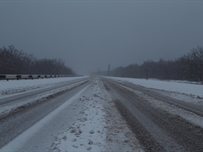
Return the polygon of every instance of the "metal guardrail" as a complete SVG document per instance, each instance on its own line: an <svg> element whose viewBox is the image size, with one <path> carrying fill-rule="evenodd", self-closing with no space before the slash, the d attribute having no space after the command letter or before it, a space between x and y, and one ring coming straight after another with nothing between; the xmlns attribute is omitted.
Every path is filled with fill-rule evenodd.
<svg viewBox="0 0 203 152"><path fill-rule="evenodd" d="M67 77L76 77L73 75L25 75L15 74L17 75L13 74L0 74L0 80L5 80L9 81L10 80L15 80L26 79L24 80L29 79L39 79L48 78L52 78Z"/></svg>

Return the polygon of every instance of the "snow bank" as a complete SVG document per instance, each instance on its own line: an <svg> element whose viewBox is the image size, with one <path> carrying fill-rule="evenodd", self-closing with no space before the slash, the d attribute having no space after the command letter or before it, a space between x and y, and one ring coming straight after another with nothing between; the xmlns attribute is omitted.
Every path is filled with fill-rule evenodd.
<svg viewBox="0 0 203 152"><path fill-rule="evenodd" d="M0 96L2 95L6 95L10 94L23 92L27 91L41 88L55 85L55 84L67 82L67 81L71 81L88 77L89 76L82 76L80 77L71 77L59 78L43 79L25 80L9 80L11 81L1 80L0 83Z"/></svg>
<svg viewBox="0 0 203 152"><path fill-rule="evenodd" d="M110 77L111 79L119 81L123 81L128 82L142 86L149 88L152 88L162 90L174 92L177 92L185 94L190 94L202 97L203 99L203 85L193 84L185 83L177 81L164 81L153 79L147 79L149 80L143 79L126 78L114 77Z"/></svg>

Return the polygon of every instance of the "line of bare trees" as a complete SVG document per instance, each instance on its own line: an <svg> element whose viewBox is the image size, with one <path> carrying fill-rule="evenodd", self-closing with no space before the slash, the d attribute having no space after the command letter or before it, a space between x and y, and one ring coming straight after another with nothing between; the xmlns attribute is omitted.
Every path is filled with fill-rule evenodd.
<svg viewBox="0 0 203 152"><path fill-rule="evenodd" d="M198 48L193 48L188 54L181 57L175 60L168 60L168 61L161 59L157 62L155 62L151 60L146 61L142 64L140 65L136 64L132 64L126 67L119 67L111 71L111 75L114 76L125 77L142 78L146 78L147 75L150 78L167 79L180 80L199 81L203 82L203 48L201 47L196 47Z"/></svg>
<svg viewBox="0 0 203 152"><path fill-rule="evenodd" d="M11 45L11 46L0 48L0 74L50 74L63 75L61 74L68 75L74 75L74 73L71 68L67 67L62 59L38 59L31 54L28 54L22 51L17 50L14 46Z"/></svg>

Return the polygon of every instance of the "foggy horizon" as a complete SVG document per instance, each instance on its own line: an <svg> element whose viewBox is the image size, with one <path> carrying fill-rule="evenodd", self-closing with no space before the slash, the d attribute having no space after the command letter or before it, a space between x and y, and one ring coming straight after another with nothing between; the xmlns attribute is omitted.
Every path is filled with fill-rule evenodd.
<svg viewBox="0 0 203 152"><path fill-rule="evenodd" d="M202 7L203 2L176 1L164 2L141 2L135 1L121 2L111 1L113 2L101 1L97 2L90 1L80 2L67 1L53 2L45 1L41 2L37 1L27 2L6 2L0 1L0 17L2 21L0 31L0 47L14 45L16 49L21 50L38 58L60 58L64 60L67 66L71 68L78 74L88 74L97 70L106 71L109 63L112 69L121 66L126 66L130 64L141 64L145 61L150 60L157 61L161 58L168 60L174 60L188 53L191 49L203 45L203 21L202 16L203 12Z"/></svg>

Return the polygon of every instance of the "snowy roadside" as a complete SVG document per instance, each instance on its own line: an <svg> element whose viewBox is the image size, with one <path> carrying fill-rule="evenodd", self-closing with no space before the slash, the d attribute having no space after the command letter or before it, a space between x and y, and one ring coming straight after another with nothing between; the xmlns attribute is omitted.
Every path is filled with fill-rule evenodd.
<svg viewBox="0 0 203 152"><path fill-rule="evenodd" d="M142 97L144 97L148 103L149 102L153 107L160 109L161 109L166 112L172 114L172 115L181 117L186 120L196 125L201 127L202 129L203 127L203 117L197 115L193 113L183 109L167 103L161 101L143 94Z"/></svg>
<svg viewBox="0 0 203 152"><path fill-rule="evenodd" d="M83 96L78 99L84 103L83 109L77 116L77 121L71 125L67 131L61 133L57 136L52 144L51 149L52 152L67 151L73 152L80 151L110 151L114 152L121 151L143 151L140 146L138 141L122 117L117 110L111 98L108 94L104 87L102 82L97 78L91 86L89 90L87 90Z"/></svg>
<svg viewBox="0 0 203 152"><path fill-rule="evenodd" d="M203 117L197 115L193 113L178 107L174 105L172 105L168 103L161 101L153 97L147 95L143 93L132 89L121 85L120 86L132 92L137 96L142 99L143 99L143 101L147 102L153 106L155 108L163 110L165 112L172 114L172 115L181 117L186 120L194 124L203 128ZM187 98L189 100L190 97L186 96L184 97Z"/></svg>
<svg viewBox="0 0 203 152"><path fill-rule="evenodd" d="M58 84L62 84L67 82L80 79L86 78L89 76L82 76L80 77L73 77L59 78L43 79L25 80L9 80L11 81L1 80L0 83L0 98L4 98L5 97L10 96L17 93L23 93L28 91L35 90L48 87L54 86Z"/></svg>
<svg viewBox="0 0 203 152"><path fill-rule="evenodd" d="M47 92L42 94L38 94L35 96L31 98L24 100L22 100L19 102L8 104L10 103L2 105L1 104L0 111L0 118L4 117L12 113L19 111L19 110L30 106L35 104L46 100L54 96L67 90L79 85L83 83L84 82L79 82L77 83L71 84L64 87Z"/></svg>
<svg viewBox="0 0 203 152"><path fill-rule="evenodd" d="M131 83L145 87L154 89L155 90L164 95L187 102L191 102L196 104L203 105L203 85L196 84L192 83L190 84L186 82L182 81L164 81L153 79L147 79L149 80L143 79L125 78L113 77L111 77L109 78L115 81L121 81L127 83Z"/></svg>
<svg viewBox="0 0 203 152"><path fill-rule="evenodd" d="M71 84L61 88L57 89L44 93L39 94L31 98L14 103L10 103L2 105L1 104L0 111L0 118L4 117L21 109L35 104L43 101L60 93L72 88L84 82L79 82L77 83ZM6 90L16 90L9 92L13 95L12 93L21 92L22 88L25 91L29 91L31 90L27 88L30 88L35 89L35 90L61 83L66 83L64 82L75 80L79 78L60 78L58 79L47 79L43 81L34 80L28 81L30 80L22 80L22 82L15 80L11 81L9 81L13 83L13 88L7 89L2 89L3 87L2 85L1 87L3 93ZM8 86L10 86L10 84L4 83ZM38 85L42 82L45 82L40 85ZM28 84L33 86L25 86L28 85ZM25 81L27 83L21 83ZM85 78L83 77L82 77L78 79Z"/></svg>

